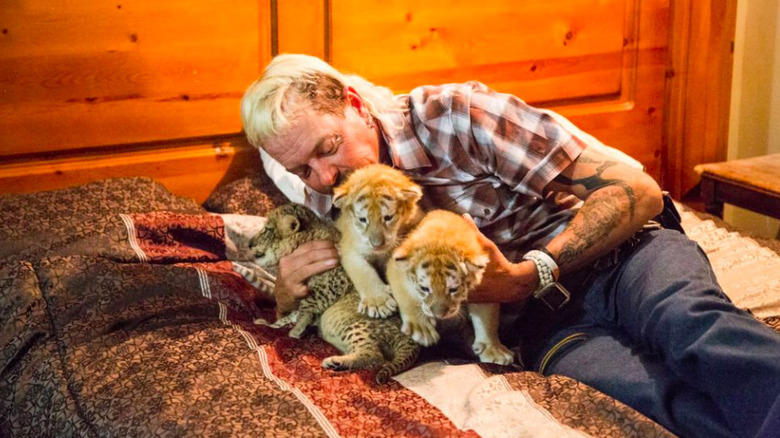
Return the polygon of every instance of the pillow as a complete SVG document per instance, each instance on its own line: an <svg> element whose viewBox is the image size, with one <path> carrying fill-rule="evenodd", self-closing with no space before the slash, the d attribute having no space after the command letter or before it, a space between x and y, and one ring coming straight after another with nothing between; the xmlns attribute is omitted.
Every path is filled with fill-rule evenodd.
<svg viewBox="0 0 780 438"><path fill-rule="evenodd" d="M204 208L210 212L262 216L266 216L269 211L279 205L289 202L282 193L265 173L259 173L236 180L215 190L203 204Z"/></svg>

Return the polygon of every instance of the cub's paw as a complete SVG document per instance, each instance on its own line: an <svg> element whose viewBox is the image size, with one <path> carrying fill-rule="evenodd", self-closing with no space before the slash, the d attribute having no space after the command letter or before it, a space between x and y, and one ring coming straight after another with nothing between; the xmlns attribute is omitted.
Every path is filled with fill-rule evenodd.
<svg viewBox="0 0 780 438"><path fill-rule="evenodd" d="M254 320L254 324L259 325L266 326L271 328L276 329L282 328L292 323L291 321L283 320L278 320L272 323L268 321L263 318L258 318Z"/></svg>
<svg viewBox="0 0 780 438"><path fill-rule="evenodd" d="M301 339L307 327L305 326L295 326L288 332L288 336L297 339Z"/></svg>
<svg viewBox="0 0 780 438"><path fill-rule="evenodd" d="M373 318L387 318L397 311L397 304L390 291L389 287L385 286L384 288L368 294L361 294L361 299L358 308L358 312Z"/></svg>
<svg viewBox="0 0 780 438"><path fill-rule="evenodd" d="M321 365L323 369L327 369L335 371L344 371L349 370L348 365L343 361L344 357L342 356L330 356L323 360Z"/></svg>
<svg viewBox="0 0 780 438"><path fill-rule="evenodd" d="M509 365L513 362L514 356L513 352L500 343L494 343L476 342L472 345L472 349L476 355L477 354L481 362L492 363L503 365Z"/></svg>
<svg viewBox="0 0 780 438"><path fill-rule="evenodd" d="M435 319L426 317L420 318L411 318L407 319L403 318L402 328L402 332L411 337L414 341L423 346L430 346L436 344L441 337L435 328Z"/></svg>
<svg viewBox="0 0 780 438"><path fill-rule="evenodd" d="M273 328L277 329L297 322L298 316L297 310L285 316L278 319L273 323L268 322L265 318L258 318L254 320L254 324L267 326Z"/></svg>

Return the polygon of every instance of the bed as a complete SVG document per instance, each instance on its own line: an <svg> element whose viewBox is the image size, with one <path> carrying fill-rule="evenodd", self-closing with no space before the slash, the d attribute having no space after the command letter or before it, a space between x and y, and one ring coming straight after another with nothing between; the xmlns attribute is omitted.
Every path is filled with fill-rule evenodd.
<svg viewBox="0 0 780 438"><path fill-rule="evenodd" d="M437 356L426 357L384 386L374 383L372 371L339 373L320 369L320 361L335 349L312 334L299 340L285 337L285 331L252 324L254 317L272 315L269 288L255 288L240 275L248 257L241 237L262 228L262 215L285 199L262 174L239 179L214 192L204 204L175 195L150 178L114 178L54 191L0 196L0 436L467 436L471 437L546 436L650 437L671 435L665 429L623 404L572 379ZM683 224L688 234L706 250L724 287L733 300L776 329L780 329L780 269L779 242L752 238L736 231L715 218L683 209Z"/></svg>
<svg viewBox="0 0 780 438"><path fill-rule="evenodd" d="M427 355L413 369L383 386L375 385L371 371L340 374L322 370L318 364L335 349L313 336L295 341L280 331L252 324L254 317L273 315L268 285L254 289L241 274L250 268L242 238L262 225L262 216L285 199L264 176L248 173L261 168L257 153L244 139L238 112L241 96L274 54L310 53L401 93L417 85L477 79L538 106L555 109L589 133L639 160L662 187L681 198L699 182L693 165L724 160L736 2L648 0L559 0L459 2L456 8L438 1L406 2L335 0L136 2L67 2L57 9L39 0L24 0L0 4L4 50L0 52L0 370L0 437L87 436L394 436L547 436L648 437L669 435L666 430L621 403L571 379L470 362L455 357ZM707 251L727 294L776 329L780 320L780 245L737 232L715 218L684 211L684 227Z"/></svg>

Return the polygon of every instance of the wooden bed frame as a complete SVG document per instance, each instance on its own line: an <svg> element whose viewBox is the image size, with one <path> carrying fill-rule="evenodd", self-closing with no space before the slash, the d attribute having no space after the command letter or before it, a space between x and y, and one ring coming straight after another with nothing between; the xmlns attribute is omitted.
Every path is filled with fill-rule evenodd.
<svg viewBox="0 0 780 438"><path fill-rule="evenodd" d="M344 71L354 72L400 93L425 83L479 80L501 91L513 93L531 103L556 110L599 139L637 158L663 187L679 198L697 185L696 164L724 159L725 153L736 1L611 0L607 1L566 0L542 1L489 0L452 9L437 1L419 2L409 9L399 2L344 0L231 1L229 9L218 2L192 1L151 4L124 2L112 6L71 3L52 10L41 0L27 0L1 5L0 60L0 194L53 189L114 176L148 176L160 181L175 193L203 201L213 189L258 167L258 156L241 134L239 103L244 89L261 74L263 66L277 53L307 53L320 56Z"/></svg>

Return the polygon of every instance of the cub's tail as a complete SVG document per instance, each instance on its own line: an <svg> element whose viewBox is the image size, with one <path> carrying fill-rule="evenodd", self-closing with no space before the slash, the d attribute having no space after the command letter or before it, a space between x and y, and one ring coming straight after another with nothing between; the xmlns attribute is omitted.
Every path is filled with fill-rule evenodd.
<svg viewBox="0 0 780 438"><path fill-rule="evenodd" d="M384 363L379 369L376 374L375 379L377 383L382 384L387 383L391 377L410 368L416 360L420 351L420 345L415 342L409 337L399 332L396 341L395 353L392 360Z"/></svg>

